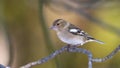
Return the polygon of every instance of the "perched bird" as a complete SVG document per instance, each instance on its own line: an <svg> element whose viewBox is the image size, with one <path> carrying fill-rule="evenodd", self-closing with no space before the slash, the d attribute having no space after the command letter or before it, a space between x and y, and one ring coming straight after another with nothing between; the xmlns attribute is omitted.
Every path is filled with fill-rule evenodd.
<svg viewBox="0 0 120 68"><path fill-rule="evenodd" d="M91 36L90 35L79 28L68 22L62 19L58 19L54 21L52 27L51 25L51 29L55 30L57 34L57 35L61 41L63 41L65 43L75 46L80 46L81 44L81 46L86 43L89 42L93 42L91 41L97 42L101 44L103 44L103 42L102 42L98 40L97 40Z"/></svg>

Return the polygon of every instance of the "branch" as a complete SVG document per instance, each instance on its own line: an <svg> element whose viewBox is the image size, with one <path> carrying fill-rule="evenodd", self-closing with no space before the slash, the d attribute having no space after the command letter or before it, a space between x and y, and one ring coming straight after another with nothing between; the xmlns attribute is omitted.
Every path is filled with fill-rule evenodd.
<svg viewBox="0 0 120 68"><path fill-rule="evenodd" d="M0 68L11 68L9 67L5 67L4 65L0 64Z"/></svg>
<svg viewBox="0 0 120 68"><path fill-rule="evenodd" d="M107 56L103 58L94 58L92 57L92 53L91 52L87 50L82 48L78 48L73 46L68 46L70 45L66 46L65 46L58 50L57 50L53 53L49 55L49 56L37 61L29 63L26 65L19 68L30 68L30 67L44 63L53 58L61 53L65 51L72 52L76 52L86 54L88 57L88 68L92 68L92 62L103 62L113 57L120 49L120 45L111 53Z"/></svg>
<svg viewBox="0 0 120 68"><path fill-rule="evenodd" d="M63 52L67 51L70 52L76 52L86 54L88 57L88 68L92 68L92 62L103 62L113 57L120 49L120 45L113 51L108 55L106 57L102 58L94 58L92 57L92 53L89 51L85 49L81 48L76 48L78 47L67 45L69 46L65 46L58 50L57 50L53 53L46 57L36 61L32 62L20 67L21 68L31 68L33 66L45 63L46 62L51 59L60 54ZM0 64L0 68L9 68L11 67L6 67Z"/></svg>
<svg viewBox="0 0 120 68"><path fill-rule="evenodd" d="M4 68L6 67L0 64L0 68Z"/></svg>
<svg viewBox="0 0 120 68"><path fill-rule="evenodd" d="M55 52L50 55L49 56L37 61L29 63L26 65L19 68L29 68L36 65L44 63L53 58L61 53L65 51L72 52L77 52L82 53L88 55L89 61L88 65L90 66L87 68L92 68L92 53L89 51L85 49L79 48L72 46L68 46L70 45L66 46L65 46L60 49L61 50L56 50Z"/></svg>
<svg viewBox="0 0 120 68"><path fill-rule="evenodd" d="M118 52L120 49L120 44L115 50L110 53L110 54L103 58L93 58L92 61L95 62L103 62L107 60L112 58L117 52L118 54Z"/></svg>
<svg viewBox="0 0 120 68"><path fill-rule="evenodd" d="M29 68L36 65L44 63L53 58L59 54L65 51L66 49L67 51L67 46L62 47L61 49L57 50L53 53L46 57L34 62L29 63L26 65L19 68Z"/></svg>
<svg viewBox="0 0 120 68"><path fill-rule="evenodd" d="M68 52L76 52L86 54L88 57L88 68L92 68L92 53L89 51L85 49L74 47L70 47L69 49L68 47Z"/></svg>

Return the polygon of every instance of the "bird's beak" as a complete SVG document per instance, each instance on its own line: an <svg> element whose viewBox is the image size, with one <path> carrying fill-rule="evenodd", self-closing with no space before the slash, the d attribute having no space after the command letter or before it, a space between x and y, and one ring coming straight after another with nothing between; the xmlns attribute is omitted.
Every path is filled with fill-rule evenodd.
<svg viewBox="0 0 120 68"><path fill-rule="evenodd" d="M54 29L54 26L51 26L50 29Z"/></svg>
<svg viewBox="0 0 120 68"><path fill-rule="evenodd" d="M54 30L56 27L55 26L51 26L50 29Z"/></svg>
<svg viewBox="0 0 120 68"><path fill-rule="evenodd" d="M57 30L56 26L51 26L50 29L55 30Z"/></svg>

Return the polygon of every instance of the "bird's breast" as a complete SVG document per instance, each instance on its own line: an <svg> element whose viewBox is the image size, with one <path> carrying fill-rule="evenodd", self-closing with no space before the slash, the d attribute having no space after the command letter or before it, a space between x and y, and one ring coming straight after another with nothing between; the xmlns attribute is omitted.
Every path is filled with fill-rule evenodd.
<svg viewBox="0 0 120 68"><path fill-rule="evenodd" d="M68 44L75 45L79 45L82 44L80 45L84 44L84 38L81 36L76 36L68 32L58 32L57 34L59 39L63 42Z"/></svg>

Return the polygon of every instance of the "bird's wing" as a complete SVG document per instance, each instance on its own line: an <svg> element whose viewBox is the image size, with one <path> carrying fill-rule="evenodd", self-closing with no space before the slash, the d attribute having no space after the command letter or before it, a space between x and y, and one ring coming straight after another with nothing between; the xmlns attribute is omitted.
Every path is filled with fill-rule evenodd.
<svg viewBox="0 0 120 68"><path fill-rule="evenodd" d="M94 39L94 38L87 33L81 29L71 24L70 25L68 28L68 31L73 34L75 35L84 36L87 40Z"/></svg>

